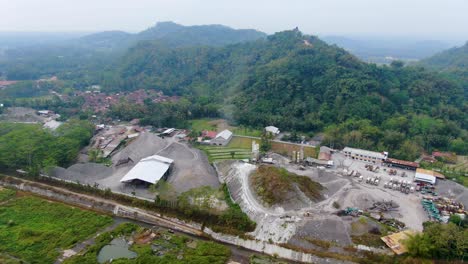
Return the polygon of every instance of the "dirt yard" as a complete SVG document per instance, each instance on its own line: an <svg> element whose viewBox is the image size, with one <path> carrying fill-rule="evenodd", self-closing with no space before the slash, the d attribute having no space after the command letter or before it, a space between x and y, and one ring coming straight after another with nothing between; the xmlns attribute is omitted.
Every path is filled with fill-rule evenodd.
<svg viewBox="0 0 468 264"><path fill-rule="evenodd" d="M0 121L16 122L33 123L43 123L46 119L42 117L38 115L37 116L36 110L32 109L33 108L17 107L11 107L6 109L5 113L1 114L0 117Z"/></svg>
<svg viewBox="0 0 468 264"><path fill-rule="evenodd" d="M148 187L121 183L120 179L137 164L139 160L145 157L157 154L174 160L174 166L168 178L168 182L172 185L172 189L178 194L189 190L193 188L204 186L219 187L219 182L215 171L208 162L206 155L202 152L189 146L183 142L178 142L175 138L167 137L163 139L151 133L143 133L125 147L112 156L112 167L107 167L101 164L89 163L81 163L73 165L66 169L62 168L56 168L51 171L51 176L70 181L93 185L97 184L101 188L109 188L114 191L117 192L135 195L147 199L154 199L155 194L148 189ZM117 166L116 165L119 160L124 160L128 158L132 159L130 162Z"/></svg>
<svg viewBox="0 0 468 264"><path fill-rule="evenodd" d="M373 206L374 202L393 201L400 206L393 211L385 212L383 216L404 222L409 229L422 230L422 223L428 220L427 215L420 204L421 196L417 193L405 194L398 191L386 189L382 186L376 186L358 182L356 178L345 176L339 174L345 167L349 169L350 165L360 168L361 164L345 162L340 162L341 166L339 169L322 169L309 167L304 171L297 165L289 163L285 158L278 155L273 155L276 166L281 166L294 173L305 176L321 184L326 188L322 192L324 200L316 203L290 206L287 205L268 207L263 204L255 194L248 180L252 172L256 169L256 165L234 161L215 163L218 169L220 180L226 182L234 199L249 216L257 222L257 229L250 234L260 240L267 241L271 240L278 243L286 242L299 246L307 245L313 247L304 237L310 240L325 240L338 247L343 247L352 243L351 235L356 235L352 231L352 226L359 218L349 216L341 217L337 215L338 210L348 207L352 207L366 210ZM454 195L464 195L460 190ZM371 224L376 222L367 221ZM370 225L366 229L374 226Z"/></svg>

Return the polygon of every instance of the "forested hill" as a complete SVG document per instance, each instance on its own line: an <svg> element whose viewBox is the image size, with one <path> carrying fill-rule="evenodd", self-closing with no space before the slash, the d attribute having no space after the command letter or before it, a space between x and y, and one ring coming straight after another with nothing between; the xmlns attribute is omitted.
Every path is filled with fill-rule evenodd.
<svg viewBox="0 0 468 264"><path fill-rule="evenodd" d="M451 144L467 141L468 107L463 88L460 84L419 67L405 67L397 61L390 66L379 66L364 63L341 48L328 45L316 37L306 36L296 29L273 34L266 39L218 48L211 47L169 48L159 43L145 42L131 49L121 63L119 84L125 89L148 88L160 89L169 94L190 95L214 98L223 105L222 112L241 124L258 127L273 124L286 130L315 131L326 130L336 146L350 145L375 149L400 150L400 157L411 157L422 148L430 149L434 148L449 149ZM111 87L119 87L117 82Z"/></svg>
<svg viewBox="0 0 468 264"><path fill-rule="evenodd" d="M205 46L220 46L242 42L251 41L266 37L266 34L252 29L233 29L229 27L221 25L207 25L185 26L171 22L158 22L152 27L138 33L132 34L121 31L110 31L97 33L85 36L80 39L80 43L92 47L104 49L125 49L141 40L157 40L166 44L172 47Z"/></svg>
<svg viewBox="0 0 468 264"><path fill-rule="evenodd" d="M452 48L448 50L439 53L433 56L428 58L421 61L421 64L430 67L441 70L449 70L458 68L458 69L462 68L463 69L468 69L468 41L464 46Z"/></svg>
<svg viewBox="0 0 468 264"><path fill-rule="evenodd" d="M265 38L267 34L251 29L233 29L225 26L217 25L184 26L172 22L159 22L154 26L135 34L118 31L109 31L96 33L73 39L56 43L50 42L46 44L38 45L13 47L0 52L0 77L12 80L26 80L37 79L56 75L63 79L79 80L79 82L88 84L101 81L100 76L104 69L109 70L113 69L117 59L131 47L142 41L155 41L174 48L181 47L204 46L220 46Z"/></svg>
<svg viewBox="0 0 468 264"><path fill-rule="evenodd" d="M233 29L229 27L221 25L208 25L184 26L171 22L158 22L155 26L148 29L137 34L136 37L139 40L163 40L168 45L172 47L189 46L222 46L242 42L251 41L267 37L266 33L251 29Z"/></svg>
<svg viewBox="0 0 468 264"><path fill-rule="evenodd" d="M53 74L78 88L100 83L104 92L143 89L154 89L163 91L166 95L181 95L190 101L182 100L186 105L170 105L166 112L158 111L151 115L165 120L188 119L195 109L187 110L187 105L198 106L209 106L209 117L220 115L240 124L259 128L269 125L276 125L282 130L312 133L326 131L325 143L337 147L350 146L391 152L395 158L414 159L424 150L451 150L461 154L468 154L468 104L466 87L460 78L454 79L451 74L428 71L419 66L405 66L397 60L387 67L364 63L343 49L326 43L316 37L304 35L297 29L276 33L265 38L222 46L197 45L193 46L175 45L159 40L143 40L131 48L121 57L113 57L106 60L97 50L95 56L87 57L72 49L46 53L46 57L52 55L53 59L47 60L21 53L18 62L7 64L7 75L35 77L44 73ZM169 23L164 25L159 33L147 31L145 35L172 35L180 26ZM110 38L119 41L128 35L119 31L92 37L100 42ZM132 106L119 109L138 114L127 118L144 118L151 110L128 111ZM72 56L61 56L61 52L74 52ZM198 109L198 117L207 112Z"/></svg>
<svg viewBox="0 0 468 264"><path fill-rule="evenodd" d="M440 71L441 73L446 75L450 78L459 82L464 88L465 96L468 94L468 42L463 46L454 48L444 51L426 59L422 60L419 65L429 68L428 69Z"/></svg>

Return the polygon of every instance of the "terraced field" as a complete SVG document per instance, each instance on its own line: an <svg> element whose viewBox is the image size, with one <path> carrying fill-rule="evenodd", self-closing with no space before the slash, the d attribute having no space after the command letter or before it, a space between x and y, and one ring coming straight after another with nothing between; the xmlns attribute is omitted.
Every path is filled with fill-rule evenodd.
<svg viewBox="0 0 468 264"><path fill-rule="evenodd" d="M247 149L238 148L207 146L209 147L202 147L203 150L207 153L209 161L211 162L223 160L239 159L249 159L251 156L251 151Z"/></svg>
<svg viewBox="0 0 468 264"><path fill-rule="evenodd" d="M257 141L255 142L260 143L260 139L256 139L252 138L234 136L231 141L226 147L214 146L200 146L199 148L205 151L208 157L210 162L222 160L243 159L247 159L251 157L251 151L252 141ZM280 142L272 141L272 151L286 156L292 157L293 151L300 151L301 147L300 145L284 142ZM317 151L315 147L304 146L303 148L305 157L317 157ZM234 152L234 155L231 153Z"/></svg>
<svg viewBox="0 0 468 264"><path fill-rule="evenodd" d="M251 158L251 147L253 139L249 138L237 137L235 135L227 146L210 146L202 145L198 147L207 154L210 163L217 161L226 160L236 160L247 159Z"/></svg>

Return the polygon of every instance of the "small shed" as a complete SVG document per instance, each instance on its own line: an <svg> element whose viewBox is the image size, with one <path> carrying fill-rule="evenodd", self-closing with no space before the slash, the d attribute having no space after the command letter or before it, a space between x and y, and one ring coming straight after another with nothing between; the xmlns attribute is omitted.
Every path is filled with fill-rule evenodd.
<svg viewBox="0 0 468 264"><path fill-rule="evenodd" d="M406 230L404 231L392 234L387 236L381 237L381 239L395 254L400 255L407 252L407 249L404 243L404 241L410 237L416 234L416 232L411 230Z"/></svg>
<svg viewBox="0 0 468 264"><path fill-rule="evenodd" d="M323 160L327 161L331 160L332 151L333 150L325 146L321 146L318 158L319 160Z"/></svg>

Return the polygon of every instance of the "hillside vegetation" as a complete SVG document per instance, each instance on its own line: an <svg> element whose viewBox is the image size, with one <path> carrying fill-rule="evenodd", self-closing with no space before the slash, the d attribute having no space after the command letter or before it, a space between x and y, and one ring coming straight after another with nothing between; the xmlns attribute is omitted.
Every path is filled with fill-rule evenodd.
<svg viewBox="0 0 468 264"><path fill-rule="evenodd" d="M88 144L94 129L92 125L86 121L72 120L60 126L55 132L43 129L41 125L31 124L5 123L0 123L0 169L8 169L12 170L21 169L26 170L31 176L37 176L42 168L53 166L66 166L75 161L80 149Z"/></svg>
<svg viewBox="0 0 468 264"><path fill-rule="evenodd" d="M460 83L445 76L416 67L403 67L403 63L395 62L390 66L379 66L362 62L344 50L327 44L315 37L303 35L297 29L274 34L263 40L226 46L221 48L195 47L174 49L158 43L144 42L129 50L122 60L121 66L112 86L116 89L129 89L157 87L166 93L198 98L207 97L218 103L222 114L240 124L257 128L275 124L283 130L293 130L309 132L326 131L326 143L332 143L336 147L351 146L391 152L395 158L415 159L422 150L430 151L434 149L450 150L462 154L468 150L467 139L468 109L466 88Z"/></svg>
<svg viewBox="0 0 468 264"><path fill-rule="evenodd" d="M421 61L419 64L430 69L439 71L453 79L461 83L464 87L465 93L465 97L468 92L468 41L464 46L452 48L437 54Z"/></svg>
<svg viewBox="0 0 468 264"><path fill-rule="evenodd" d="M322 185L305 176L300 176L290 172L283 168L261 165L251 176L251 183L256 193L266 205L271 206L294 201L301 195L297 193L299 189L304 195L312 201L318 201L322 199L321 191L325 188Z"/></svg>
<svg viewBox="0 0 468 264"><path fill-rule="evenodd" d="M120 57L96 70L81 63L79 69L71 68L68 61L65 65L51 63L54 67L58 67L57 74L75 87L83 87L87 84L101 83L105 92L115 92L139 89L157 89L168 95L178 95L184 98L178 102L174 103L134 105L124 102L112 107L109 117L124 120L141 118L143 125L188 127L188 119L210 117L223 117L238 125L260 129L268 125L276 125L283 131L299 131L311 134L325 132L325 144L337 148L349 146L389 152L392 157L411 160L416 159L422 151L447 150L466 155L468 151L468 88L460 78L455 78L449 73L435 73L418 66L405 66L396 60L389 66L380 66L364 63L343 49L326 43L314 36L303 35L298 29L276 33L265 38L260 37L253 41L207 46L197 42L185 46L152 39L138 42ZM166 38L180 32L177 25L163 23L143 33ZM209 32L200 33L200 27L184 27L185 37L191 34L209 39ZM126 36L121 32L116 34L117 40ZM217 32L220 26L213 26L209 29ZM219 35L228 39L229 33L225 32Z"/></svg>
<svg viewBox="0 0 468 264"><path fill-rule="evenodd" d="M446 50L435 55L425 59L421 61L422 64L433 68L445 70L450 69L457 68L461 68L468 69L468 42L460 47L456 47Z"/></svg>
<svg viewBox="0 0 468 264"><path fill-rule="evenodd" d="M4 54L0 54L0 79L4 71L5 77L11 80L30 80L57 75L61 79L74 80L77 86L91 85L109 78L107 71L111 72L115 70L116 60L130 47L141 41L156 41L172 47L207 46L218 46L254 40L266 37L265 33L250 29L233 29L229 27L218 25L185 26L170 22L160 22L141 32L133 34L121 31L109 31L101 32L66 41L41 45L14 46L5 50Z"/></svg>

